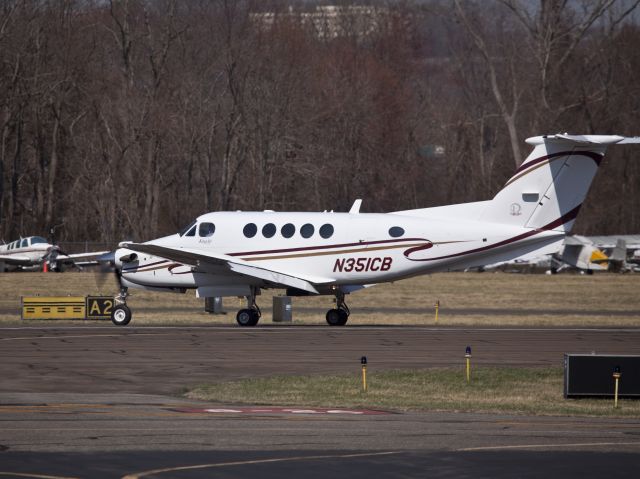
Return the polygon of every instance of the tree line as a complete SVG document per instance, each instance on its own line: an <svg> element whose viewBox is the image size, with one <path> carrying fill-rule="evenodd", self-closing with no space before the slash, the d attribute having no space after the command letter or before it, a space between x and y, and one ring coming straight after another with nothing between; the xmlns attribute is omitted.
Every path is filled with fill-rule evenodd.
<svg viewBox="0 0 640 479"><path fill-rule="evenodd" d="M556 132L640 135L640 30L638 24L638 0L583 0L574 2L514 0L296 1L206 0L3 0L0 4L0 240L45 233L54 226L60 240L116 243L124 239L144 240L174 232L201 213L218 210L348 210L354 199L364 198L363 211L391 211L492 198L528 153L525 137ZM611 148L574 229L583 234L637 233L640 229L640 153L631 147Z"/></svg>

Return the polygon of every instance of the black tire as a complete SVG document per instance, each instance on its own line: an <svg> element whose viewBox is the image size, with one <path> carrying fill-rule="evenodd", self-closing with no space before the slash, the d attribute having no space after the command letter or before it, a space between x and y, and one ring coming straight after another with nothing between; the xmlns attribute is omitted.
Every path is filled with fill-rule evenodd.
<svg viewBox="0 0 640 479"><path fill-rule="evenodd" d="M130 309L125 305L116 305L113 309L111 315L111 319L114 324L118 326L123 326L128 325L132 317L132 314Z"/></svg>
<svg viewBox="0 0 640 479"><path fill-rule="evenodd" d="M349 317L349 314L343 309L339 309L340 320L338 325L340 326L344 326L347 322Z"/></svg>
<svg viewBox="0 0 640 479"><path fill-rule="evenodd" d="M348 315L346 311L342 309L329 309L326 314L326 319L327 323L331 326L344 326L348 319Z"/></svg>
<svg viewBox="0 0 640 479"><path fill-rule="evenodd" d="M243 327L250 327L254 326L258 323L260 316L257 310L253 309L241 309L237 314L236 319L238 324Z"/></svg>

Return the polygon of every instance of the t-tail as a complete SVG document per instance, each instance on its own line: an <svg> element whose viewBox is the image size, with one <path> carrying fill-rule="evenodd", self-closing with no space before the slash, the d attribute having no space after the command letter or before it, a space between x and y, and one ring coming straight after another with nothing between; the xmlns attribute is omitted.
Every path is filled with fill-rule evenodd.
<svg viewBox="0 0 640 479"><path fill-rule="evenodd" d="M482 220L498 223L543 230L552 230L566 233L570 231L608 146L615 144L640 143L640 137L627 138L615 135L579 135L557 134L533 137L525 140L535 148L506 184L488 204L482 215Z"/></svg>

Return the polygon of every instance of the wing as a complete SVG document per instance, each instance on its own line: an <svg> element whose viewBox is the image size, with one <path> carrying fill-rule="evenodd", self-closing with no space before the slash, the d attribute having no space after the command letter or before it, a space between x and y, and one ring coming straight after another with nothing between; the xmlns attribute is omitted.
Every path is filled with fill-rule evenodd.
<svg viewBox="0 0 640 479"><path fill-rule="evenodd" d="M86 266L94 266L100 264L100 261L98 261L98 257L109 253L109 251L98 251L94 252L90 252L71 254L61 254L57 256L57 261L61 261L67 264L72 264L79 267Z"/></svg>
<svg viewBox="0 0 640 479"><path fill-rule="evenodd" d="M109 253L109 251L95 251L97 252L92 252L80 253L64 255L65 256L72 259L76 260L77 259L89 258L102 255Z"/></svg>
<svg viewBox="0 0 640 479"><path fill-rule="evenodd" d="M175 248L150 244L124 243L120 246L128 249L161 257L194 267L206 270L206 265L219 266L225 266L230 270L238 274L261 279L275 284L304 290L316 294L320 294L314 285L333 283L335 279L293 274L268 268L261 268L236 258L222 254L216 254L199 250L183 248Z"/></svg>
<svg viewBox="0 0 640 479"><path fill-rule="evenodd" d="M35 264L33 259L26 256L6 255L0 255L0 262L11 265L24 266L31 266Z"/></svg>

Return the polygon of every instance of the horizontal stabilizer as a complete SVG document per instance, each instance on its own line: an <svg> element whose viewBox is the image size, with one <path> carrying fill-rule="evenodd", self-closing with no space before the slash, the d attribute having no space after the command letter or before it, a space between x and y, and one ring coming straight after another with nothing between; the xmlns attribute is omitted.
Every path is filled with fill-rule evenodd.
<svg viewBox="0 0 640 479"><path fill-rule="evenodd" d="M601 145L624 144L629 144L640 143L640 137L625 137L618 135L570 135L565 133L565 134L546 135L533 137L524 140L529 144L534 145L538 145L546 143L559 143L581 145Z"/></svg>

